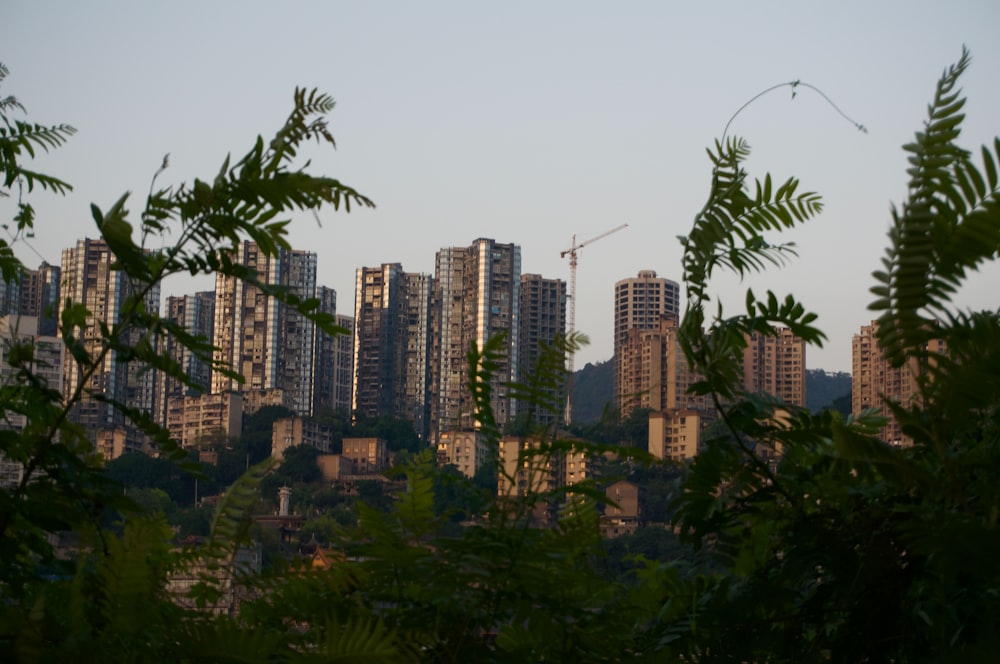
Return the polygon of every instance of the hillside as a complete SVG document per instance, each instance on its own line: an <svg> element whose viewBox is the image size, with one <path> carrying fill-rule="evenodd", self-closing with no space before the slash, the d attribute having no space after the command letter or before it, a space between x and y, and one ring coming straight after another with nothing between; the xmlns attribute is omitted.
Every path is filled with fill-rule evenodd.
<svg viewBox="0 0 1000 664"><path fill-rule="evenodd" d="M574 373L573 394L573 421L580 423L594 423L600 421L605 405L611 402L613 398L613 383L612 364L610 359L596 364L589 363Z"/></svg>
<svg viewBox="0 0 1000 664"><path fill-rule="evenodd" d="M600 421L605 405L611 402L613 397L613 381L611 360L594 364L590 363L575 372L574 381L573 419L580 423L592 423ZM851 388L851 374L844 372L831 372L821 369L809 369L806 373L806 404L809 409L815 412L831 406L835 400L850 396Z"/></svg>
<svg viewBox="0 0 1000 664"><path fill-rule="evenodd" d="M846 396L849 402L851 391L851 374L846 372L828 372L822 369L806 369L806 405L812 412L817 412L831 406L835 400L842 398Z"/></svg>

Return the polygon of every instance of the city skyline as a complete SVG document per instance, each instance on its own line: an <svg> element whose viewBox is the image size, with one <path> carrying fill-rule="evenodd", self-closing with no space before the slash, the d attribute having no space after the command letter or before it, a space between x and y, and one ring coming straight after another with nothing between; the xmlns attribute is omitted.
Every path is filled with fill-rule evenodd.
<svg viewBox="0 0 1000 664"><path fill-rule="evenodd" d="M646 269L681 282L679 235L687 231L708 190L709 164L704 154L742 104L764 89L791 80L817 87L869 133L860 133L810 87L781 88L746 107L728 128L751 143L750 175L799 176L803 188L821 193L827 208L817 220L787 235L801 253L790 266L743 283L724 277L715 288L733 314L742 307L744 286L795 293L830 337L824 348L810 347L810 366L848 371L850 339L858 324L872 317L865 308L890 219L889 206L905 194L905 156L900 148L919 129L938 74L968 45L973 63L963 82L968 114L961 143L972 150L993 137L991 122L1000 110L1000 90L993 84L1000 54L991 26L1000 24L1000 4L983 0L942 6L932 2L841 3L815 6L792 2L710 5L638 2L623 8L593 3L508 4L492 7L440 1L426 6L305 3L311 18L303 23L273 3L193 3L182 1L157 7L112 1L96 5L13 3L0 27L1 59L11 70L1 92L18 96L31 122L73 124L79 131L65 146L36 160L38 168L72 182L76 190L64 199L35 191L30 197L39 214L36 237L14 247L25 264L57 263L62 238L96 235L87 209L91 201L105 209L128 189L133 215L166 153L171 165L157 181L163 185L213 177L228 152L238 159L260 133L267 139L287 115L294 86L319 87L339 102L330 119L338 151L304 150L315 170L341 179L375 200L377 209L299 217L290 226L290 244L319 252L318 280L346 296L358 266L398 262L417 273L432 273L434 251L478 236L519 243L530 269L569 281L564 249L627 222L630 228L580 252L576 327L593 341L576 355L577 367L611 358L613 330L607 315L615 281ZM961 305L996 309L994 289L1000 269L993 265L958 295ZM197 292L210 285L169 283L163 295ZM12 200L1 200L0 213L9 219Z"/></svg>

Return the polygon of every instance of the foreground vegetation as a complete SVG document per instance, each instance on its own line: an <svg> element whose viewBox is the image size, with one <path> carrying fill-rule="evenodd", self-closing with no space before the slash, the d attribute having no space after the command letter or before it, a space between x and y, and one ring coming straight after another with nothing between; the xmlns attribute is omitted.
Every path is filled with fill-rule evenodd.
<svg viewBox="0 0 1000 664"><path fill-rule="evenodd" d="M750 179L742 167L750 148L734 137L712 147L710 196L683 242L687 304L681 328L684 354L705 379L693 388L714 398L722 425L685 474L670 510L681 545L667 562L637 556L609 572L598 530L598 487L588 483L507 498L437 469L429 453L415 453L403 471L407 488L386 511L359 503L354 523L333 530L338 560L322 570L283 566L243 580L251 589L237 617L198 611L224 591L221 574L206 573L190 592L195 605L185 609L165 593L165 578L198 562L210 572L227 569L248 529L247 517L271 468L267 459L245 471L220 502L206 544L194 551L173 551L162 515L143 513L92 460L85 437L67 421L68 404L32 374L29 347L9 354L15 373L2 390L3 410L27 416L27 428L0 436L4 456L22 463L32 476L0 495L0 651L18 660L187 661L607 661L895 662L984 659L993 654L1000 620L997 506L1000 502L1000 321L996 312L961 312L949 300L969 271L1000 255L999 139L975 159L957 144L964 103L956 84L969 62L965 53L939 80L925 125L908 146L910 195L893 213L883 267L873 275L880 344L894 364L912 369L920 396L913 402L884 404L913 440L911 448L890 448L875 437L884 416L871 411L856 418L796 409L740 389L739 360L747 332L771 334L784 325L812 344L823 342L815 317L791 296L746 294L745 308L734 314L708 295L719 269L746 275L792 257L793 248L772 238L820 213L821 199L792 180ZM325 95L298 91L290 118L269 143L260 139L234 167L227 160L215 179L152 194L138 220L138 244L122 200L94 221L139 289L175 271L227 271L253 283L255 277L228 262L224 249L249 236L267 252L283 246L286 211L369 201L337 181L290 169L298 148L307 139L331 140L322 117L333 105ZM20 160L35 147L56 147L70 130L34 127L8 119L16 107L5 101L0 160L7 189L20 182L62 191L69 185L27 171ZM184 378L152 345L129 346L126 331L133 325L174 337L210 359L210 347L143 308L136 297L119 327L105 331L107 348ZM470 386L483 430L495 447L500 436L489 409L490 376L501 342L470 350ZM539 372L512 391L547 408L551 382L562 380L562 357L582 339L572 337L543 350ZM643 461L632 448L560 440L550 431L528 462L579 449ZM96 364L76 342L87 312L72 303L61 317L66 348L87 368ZM46 533L63 530L80 532L84 546L76 561L56 560ZM157 442L162 452L183 462L183 453L141 413L128 412ZM461 529L435 499L447 490L460 497L467 510ZM149 255L142 251L145 240L171 233L175 246ZM325 326L314 305L269 289ZM18 233L32 228L31 208L21 201L15 221ZM17 274L18 265L6 243L0 247L4 276ZM532 527L541 505L556 509L550 527ZM946 341L947 357L926 351L932 338Z"/></svg>

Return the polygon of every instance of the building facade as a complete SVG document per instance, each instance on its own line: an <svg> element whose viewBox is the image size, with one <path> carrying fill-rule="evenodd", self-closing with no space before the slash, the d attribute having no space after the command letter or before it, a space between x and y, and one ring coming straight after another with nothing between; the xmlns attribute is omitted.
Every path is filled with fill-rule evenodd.
<svg viewBox="0 0 1000 664"><path fill-rule="evenodd" d="M912 365L893 367L886 358L877 341L878 321L873 321L868 325L864 325L852 339L852 413L857 416L870 409L878 409L889 419L878 436L886 443L896 446L908 446L912 444L912 438L904 433L900 425L886 405L887 400L910 408L919 400L917 377ZM927 347L927 351L941 355L947 355L947 348L942 340L932 340Z"/></svg>
<svg viewBox="0 0 1000 664"><path fill-rule="evenodd" d="M651 455L661 460L671 460L679 462L694 458L700 449L704 419L701 411L692 409L670 409L649 414L648 450Z"/></svg>
<svg viewBox="0 0 1000 664"><path fill-rule="evenodd" d="M518 372L523 382L537 368L543 343L550 345L557 339L566 335L566 283L558 279L547 279L538 274L523 274L521 278L520 299L520 323ZM565 409L561 407L555 412L538 404L528 412L530 404L518 404L517 408L521 415L529 417L532 423L544 426L563 424ZM548 401L562 405L566 402L568 382L564 379L558 388L547 388L543 391Z"/></svg>
<svg viewBox="0 0 1000 664"><path fill-rule="evenodd" d="M215 359L244 377L243 383L217 370L212 374L212 393L282 389L285 404L298 414L310 414L313 402L314 324L293 308L283 304L257 287L234 277L220 274L216 277L214 339L216 348ZM239 246L231 260L254 271L259 282L281 287L302 300L316 297L316 253L281 249L273 256L266 256L254 242L244 241Z"/></svg>
<svg viewBox="0 0 1000 664"><path fill-rule="evenodd" d="M359 268L356 274L354 357L353 411L368 417L388 416L409 421L420 436L426 438L428 433L429 341L432 278L428 275L406 273L398 263Z"/></svg>
<svg viewBox="0 0 1000 664"><path fill-rule="evenodd" d="M350 413L352 401L353 380L354 370L353 366L354 356L354 330L355 326L353 317L337 314L336 319L336 324L348 331L343 334L337 335L334 339L334 388L333 407L336 412Z"/></svg>
<svg viewBox="0 0 1000 664"><path fill-rule="evenodd" d="M400 264L395 263L372 267L362 267L357 270L355 295L354 378L352 411L368 417L393 416L397 405L402 401L405 330L405 318L403 272Z"/></svg>
<svg viewBox="0 0 1000 664"><path fill-rule="evenodd" d="M212 370L210 362L200 357L185 345L179 343L172 335L165 340L165 352L177 362L181 369L196 386L188 386L179 380L160 372L158 378L158 390L156 406L154 413L156 421L162 425L166 424L167 403L169 399L209 392L211 386ZM167 297L165 303L165 317L170 321L184 328L187 333L201 337L208 342L212 341L214 330L214 313L215 293L211 291L204 291L189 295Z"/></svg>
<svg viewBox="0 0 1000 664"><path fill-rule="evenodd" d="M436 450L437 463L442 466L453 465L461 473L469 478L473 478L480 467L489 459L489 447L483 434L477 431L446 431L439 434Z"/></svg>
<svg viewBox="0 0 1000 664"><path fill-rule="evenodd" d="M124 323L123 314L131 305L131 299L138 296L140 285L130 282L121 270L112 269L115 258L105 240L84 239L62 252L60 299L85 306L90 314L84 326L77 334L82 346L97 363L96 369L90 374L68 354L64 366L64 394L68 396L83 388L83 395L70 417L90 431L106 428L116 428L125 425L124 416L109 403L94 399L91 395L96 393L146 412L154 412L156 380L154 373L122 361L117 352L105 348L100 326L112 329ZM146 292L143 305L147 311L158 311L160 299L159 284L153 284ZM136 326L125 330L127 343L134 343L144 331Z"/></svg>
<svg viewBox="0 0 1000 664"><path fill-rule="evenodd" d="M337 411L335 403L337 372L337 342L345 334L332 335L324 331L318 326L314 326L312 380L313 392L310 412L315 415L328 411ZM319 312L333 316L338 326L336 314L336 303L337 295L334 289L318 285L316 293L317 298L320 302ZM342 410L347 411L349 405Z"/></svg>
<svg viewBox="0 0 1000 664"><path fill-rule="evenodd" d="M242 395L236 392L227 393L173 396L167 402L166 426L172 436L182 447L193 448L210 441L216 443L242 434L243 410Z"/></svg>
<svg viewBox="0 0 1000 664"><path fill-rule="evenodd" d="M386 440L379 438L344 438L342 442L342 456L353 463L352 474L357 475L368 475L380 473L389 467L389 454Z"/></svg>
<svg viewBox="0 0 1000 664"><path fill-rule="evenodd" d="M60 266L53 266L43 261L37 270L23 269L18 280L8 282L0 282L0 315L12 314L37 318L37 335L55 338L60 318L60 290L61 270Z"/></svg>
<svg viewBox="0 0 1000 664"><path fill-rule="evenodd" d="M293 416L295 417L277 419L272 426L272 447L271 456L279 460L283 459L284 453L289 447L307 445L316 448L322 454L330 454L333 446L333 432L330 427L310 417Z"/></svg>
<svg viewBox="0 0 1000 664"><path fill-rule="evenodd" d="M60 339L54 336L39 334L38 329L38 319L34 316L14 315L0 316L0 384L7 385L11 383L16 369L9 364L8 357L15 344L31 344L33 348L32 361L25 367L47 388L62 393L64 353L64 347ZM26 416L8 411L4 415L4 420L0 427L21 430L26 424Z"/></svg>
<svg viewBox="0 0 1000 664"><path fill-rule="evenodd" d="M623 348L632 330L658 330L662 316L671 316L676 320L680 314L680 288L678 283L658 276L654 270L639 271L637 277L616 281L614 293L614 354L613 359L614 395L619 408L623 413L635 407L629 403L633 398L626 381L625 366L635 359L623 356Z"/></svg>
<svg viewBox="0 0 1000 664"><path fill-rule="evenodd" d="M413 424L415 432L423 439L429 439L430 432L431 384L431 326L434 280L431 275L420 273L405 273L405 352L404 357L402 406L398 416Z"/></svg>
<svg viewBox="0 0 1000 664"><path fill-rule="evenodd" d="M744 389L752 393L767 394L777 398L789 405L806 407L806 343L788 328L778 327L776 336L767 336L755 333L747 339L747 345L744 351L743 366Z"/></svg>
<svg viewBox="0 0 1000 664"><path fill-rule="evenodd" d="M431 436L446 430L470 430L477 427L475 405L469 393L467 354L473 342L481 350L492 336L500 334L504 335L504 345L493 376L491 397L494 416L501 426L514 416L516 406L512 403L506 384L518 379L517 364L520 354L520 311L521 255L519 245L498 243L491 239L479 238L468 247L443 248L436 254L432 333L432 372Z"/></svg>
<svg viewBox="0 0 1000 664"><path fill-rule="evenodd" d="M655 412L676 409L696 409L706 413L714 407L706 396L689 394L688 389L701 377L689 367L678 340L678 321L674 314L660 316L656 327L652 329L631 328L625 335L619 347L617 368L621 417L628 417L636 408L644 408Z"/></svg>

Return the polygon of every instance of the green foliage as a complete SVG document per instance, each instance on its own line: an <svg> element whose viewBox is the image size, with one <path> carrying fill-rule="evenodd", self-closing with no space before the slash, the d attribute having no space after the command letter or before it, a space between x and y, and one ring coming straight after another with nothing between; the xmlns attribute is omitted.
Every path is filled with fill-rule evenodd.
<svg viewBox="0 0 1000 664"><path fill-rule="evenodd" d="M232 252L243 240L253 240L268 257L287 247L287 215L295 211L372 205L370 200L333 178L315 175L294 163L304 141L334 144L324 117L334 105L326 94L298 89L290 117L269 142L259 136L245 156L234 162L228 156L215 176L186 185L156 189L155 181L138 216L129 214L127 193L105 209L90 206L96 228L115 256L113 268L125 274L129 292L115 325L95 325L84 303L66 302L60 316L60 334L67 353L80 366L80 387L65 398L33 373L33 349L25 343L11 350L13 374L0 388L0 414L25 416L24 430L0 432L0 454L23 469L23 480L0 490L0 653L18 661L289 661L331 658L401 661L406 648L374 618L316 619L307 632L285 625L264 631L249 630L245 621L205 612L210 606L225 606L242 580L234 557L250 531L250 514L271 461L250 467L222 496L209 529L204 526L204 510L185 510L183 530L207 533L203 545L183 552L171 548L172 535L161 514L141 515L173 506L166 493L183 487L181 469L198 473L197 480L210 487L212 472L202 468L144 413L92 390L90 380L110 352L135 369L158 371L198 390L164 348L184 347L217 370L239 379L233 368L212 362L213 346L147 307L147 297L162 281L176 274L219 274L245 281L308 317L327 333L339 332L331 316L318 312L316 300L302 299L280 287L262 283L253 271L233 263ZM36 187L63 194L70 185L28 169L24 161L62 144L74 131L68 126L28 125L10 116L23 108L13 96L0 99L0 196L16 185L19 197L13 243L32 230L33 212L22 196ZM100 401L119 411L159 449L160 460L128 455L102 470L83 431L71 422L70 412L84 400ZM83 537L73 562L59 559L48 534L65 532ZM0 267L5 281L17 278L22 270L7 241L0 241ZM198 581L190 589L167 593L167 579L179 574L193 574ZM250 440L241 451L245 459L267 456ZM96 332L100 339L92 355L82 340ZM127 496L118 478L133 485Z"/></svg>
<svg viewBox="0 0 1000 664"><path fill-rule="evenodd" d="M318 450L314 447L307 445L298 445L286 449L279 470L276 474L277 477L293 482L315 482L321 478L320 470L317 464Z"/></svg>
<svg viewBox="0 0 1000 664"><path fill-rule="evenodd" d="M574 423L593 423L599 420L606 405L613 402L613 377L611 360L593 364L589 363L584 367L576 371L573 378L573 415Z"/></svg>
<svg viewBox="0 0 1000 664"><path fill-rule="evenodd" d="M356 413L355 421L346 436L353 437L374 437L386 440L387 448L390 452L397 452L403 450L410 452L417 452L425 448L426 444L420 439L411 423L405 420L386 416L380 416L376 418L369 418Z"/></svg>
<svg viewBox="0 0 1000 664"><path fill-rule="evenodd" d="M702 333L708 280L715 265L725 265L741 274L776 257L769 244L748 225L720 226L716 188L738 180L739 142L713 160L717 175L707 210L685 243L689 300L682 341L689 359L707 378L697 389L714 397L725 426L692 465L676 504L675 525L684 539L713 557L713 569L690 585L693 615L676 643L687 658L707 661L962 661L980 658L994 646L1000 619L996 609L1000 566L983 553L996 547L997 459L1000 449L995 422L1000 393L997 377L1000 323L995 312L956 312L950 299L969 271L998 255L1000 231L996 169L1000 143L983 151L983 174L956 144L964 103L955 86L969 59L965 52L957 65L944 71L924 128L905 149L910 155L910 197L894 215L883 269L875 273L880 346L895 366L907 366L918 388L913 402L884 404L914 442L911 447L894 449L875 437L884 420L871 414L845 418L831 411L815 415L742 393L734 370L742 337L753 330L767 335L775 324L787 326L811 343L822 341L811 317L795 300L770 297L764 306L748 293L747 314L727 319L718 314ZM934 340L942 340L948 354L937 352ZM740 250L718 259L735 242Z"/></svg>
<svg viewBox="0 0 1000 664"><path fill-rule="evenodd" d="M272 405L263 407L248 417L245 422L240 436L234 448L235 456L247 455L249 464L259 463L271 455L273 425L275 421L295 415L291 410L283 406Z"/></svg>

